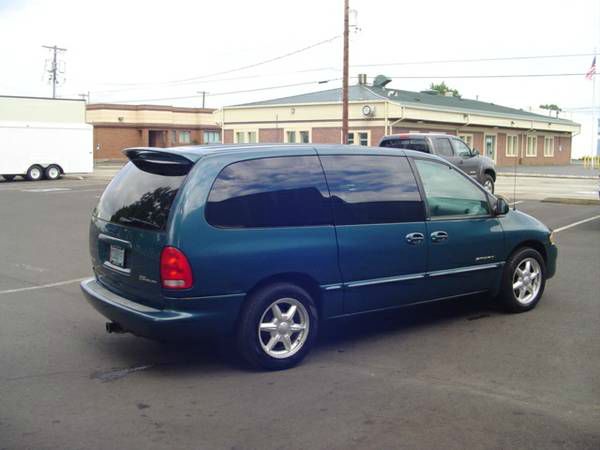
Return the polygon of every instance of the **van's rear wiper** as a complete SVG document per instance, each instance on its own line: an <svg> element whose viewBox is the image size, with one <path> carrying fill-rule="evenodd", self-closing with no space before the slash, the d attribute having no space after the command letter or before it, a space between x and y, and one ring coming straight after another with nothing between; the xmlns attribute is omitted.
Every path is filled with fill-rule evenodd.
<svg viewBox="0 0 600 450"><path fill-rule="evenodd" d="M118 222L126 224L133 224L142 225L149 228L156 229L161 229L161 227L151 222L136 218L120 217L118 220Z"/></svg>

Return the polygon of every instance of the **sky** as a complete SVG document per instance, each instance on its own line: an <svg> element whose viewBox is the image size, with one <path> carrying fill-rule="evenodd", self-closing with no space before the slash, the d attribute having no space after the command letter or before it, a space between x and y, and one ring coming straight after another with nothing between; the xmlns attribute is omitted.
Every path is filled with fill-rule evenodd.
<svg viewBox="0 0 600 450"><path fill-rule="evenodd" d="M51 96L45 65L52 55L42 45L55 45L68 49L60 55L62 74L57 96L71 98L89 92L91 102L119 102L201 106L201 91L206 91L206 106L214 108L341 86L343 0L165 1L102 0L0 0L0 55L2 63L0 95ZM429 88L430 83L444 81L461 92L462 96L537 111L540 104L555 103L565 110L560 116L582 123L582 133L575 139L574 154L590 153L593 84L582 75L521 78L451 78L456 76L585 73L591 64L595 47L600 50L600 0L430 1L350 0L352 32L350 46L351 78L365 72L370 78L382 73L393 79L389 87L418 91ZM429 63L437 61L566 54L583 55L572 57L469 62ZM292 53L325 41L322 45L248 69L234 70ZM596 106L600 101L600 81L596 82Z"/></svg>

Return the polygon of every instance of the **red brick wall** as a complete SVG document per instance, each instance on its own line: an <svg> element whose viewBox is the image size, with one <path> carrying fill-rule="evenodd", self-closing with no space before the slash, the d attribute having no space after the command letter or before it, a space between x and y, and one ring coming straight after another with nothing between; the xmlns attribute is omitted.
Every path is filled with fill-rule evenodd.
<svg viewBox="0 0 600 450"><path fill-rule="evenodd" d="M335 144L340 144L341 140L341 127L334 127L330 128L326 127L316 127L312 129L312 143Z"/></svg>
<svg viewBox="0 0 600 450"><path fill-rule="evenodd" d="M93 135L94 139L94 159L126 159L122 152L124 148L147 145L147 132L146 135L146 142L144 142L141 130L134 128L112 127L94 127ZM96 150L99 144L101 150Z"/></svg>
<svg viewBox="0 0 600 450"><path fill-rule="evenodd" d="M571 142L572 138L569 136L554 136L554 157L544 157L544 135L537 134L537 155L534 157L526 157L526 137L524 140L524 144L522 156L520 163L522 165L528 166L541 165L566 165L570 163L571 155ZM562 151L559 150L562 144Z"/></svg>
<svg viewBox="0 0 600 450"><path fill-rule="evenodd" d="M282 143L284 139L283 138L283 128L269 128L267 129L259 129L259 136L258 138L260 143Z"/></svg>
<svg viewBox="0 0 600 450"><path fill-rule="evenodd" d="M233 142L233 130L223 130L223 143L226 144L232 144Z"/></svg>

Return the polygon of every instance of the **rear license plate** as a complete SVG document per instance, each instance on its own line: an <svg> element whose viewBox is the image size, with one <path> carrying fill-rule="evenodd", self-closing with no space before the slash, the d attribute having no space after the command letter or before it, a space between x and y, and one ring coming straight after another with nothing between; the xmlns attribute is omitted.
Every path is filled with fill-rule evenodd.
<svg viewBox="0 0 600 450"><path fill-rule="evenodd" d="M116 266L121 267L125 267L125 252L124 248L114 245L110 245L110 252L109 259L110 263Z"/></svg>

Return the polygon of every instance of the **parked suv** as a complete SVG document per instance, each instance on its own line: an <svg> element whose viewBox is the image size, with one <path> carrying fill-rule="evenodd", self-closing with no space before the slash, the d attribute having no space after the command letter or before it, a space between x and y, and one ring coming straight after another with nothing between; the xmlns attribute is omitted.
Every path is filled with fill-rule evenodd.
<svg viewBox="0 0 600 450"><path fill-rule="evenodd" d="M381 147L388 147L409 149L439 156L453 163L467 174L475 179L491 193L494 193L494 189L496 177L496 170L494 161L488 157L480 155L478 151L472 149L463 141L455 136L439 133L409 133L405 134L392 135L383 137L379 145Z"/></svg>
<svg viewBox="0 0 600 450"><path fill-rule="evenodd" d="M279 145L188 147L164 149L137 148L124 151L130 160L105 189L91 217L90 248L94 276L80 284L89 302L108 319L108 332L128 332L160 340L195 337L205 333L235 335L240 353L251 363L267 369L285 369L299 362L314 344L319 327L328 319L478 293L497 296L509 311L520 312L532 309L542 297L546 280L554 275L557 252L550 230L539 221L519 211L510 211L504 199L494 197L469 177L441 158L416 151L348 146Z"/></svg>

